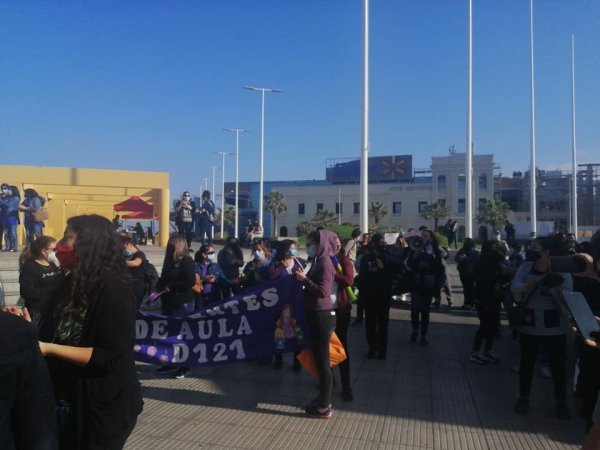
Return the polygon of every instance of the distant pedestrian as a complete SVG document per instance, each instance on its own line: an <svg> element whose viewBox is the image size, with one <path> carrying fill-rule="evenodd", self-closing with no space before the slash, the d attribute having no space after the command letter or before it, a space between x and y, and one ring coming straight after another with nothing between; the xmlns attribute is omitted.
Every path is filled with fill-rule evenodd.
<svg viewBox="0 0 600 450"><path fill-rule="evenodd" d="M10 252L18 252L18 244L17 227L20 222L19 217L20 196L18 188L15 186L9 186L3 183L2 188L2 195L0 198L0 208L2 209L3 227L5 236L6 246L3 251Z"/></svg>
<svg viewBox="0 0 600 450"><path fill-rule="evenodd" d="M30 188L24 190L24 199L19 208L19 210L24 212L24 224L26 232L26 240L29 245L43 235L44 222L41 215L42 209L47 201L39 195L36 190Z"/></svg>
<svg viewBox="0 0 600 450"><path fill-rule="evenodd" d="M189 191L185 191L182 195L180 201L179 199L175 206L175 221L178 228L178 232L185 238L188 246L188 250L192 251L191 245L192 237L193 219L196 208L195 202L191 201L191 195Z"/></svg>
<svg viewBox="0 0 600 450"><path fill-rule="evenodd" d="M213 240L212 230L214 225L215 217L215 204L211 199L211 195L210 191L206 190L202 192L201 203L199 210L200 214L198 220L197 225L199 229L200 240L203 245L208 244L212 244Z"/></svg>

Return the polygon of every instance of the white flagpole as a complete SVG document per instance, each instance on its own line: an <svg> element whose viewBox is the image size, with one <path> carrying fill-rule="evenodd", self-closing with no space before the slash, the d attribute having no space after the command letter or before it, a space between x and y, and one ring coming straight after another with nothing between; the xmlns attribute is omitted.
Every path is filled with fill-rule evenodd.
<svg viewBox="0 0 600 450"><path fill-rule="evenodd" d="M571 199L572 207L572 214L571 231L577 238L578 222L577 188L577 156L576 133L576 105L575 82L575 40L574 35L572 35L571 44L571 66L572 104L572 178Z"/></svg>
<svg viewBox="0 0 600 450"><path fill-rule="evenodd" d="M473 237L473 194L472 190L473 184L472 176L473 172L472 165L473 148L472 141L472 0L468 0L468 56L467 79L467 133L466 156L466 175L465 180L466 184L465 197L465 237Z"/></svg>
<svg viewBox="0 0 600 450"><path fill-rule="evenodd" d="M535 91L534 68L534 38L533 15L533 0L530 0L530 61L531 83L531 144L530 167L530 215L531 231L535 233L537 232L537 212L536 189L536 141L535 110Z"/></svg>
<svg viewBox="0 0 600 450"><path fill-rule="evenodd" d="M368 232L368 212L369 208L368 203L368 168L369 146L369 0L364 0L364 47L363 76L363 122L361 150L360 198L360 228L364 234Z"/></svg>

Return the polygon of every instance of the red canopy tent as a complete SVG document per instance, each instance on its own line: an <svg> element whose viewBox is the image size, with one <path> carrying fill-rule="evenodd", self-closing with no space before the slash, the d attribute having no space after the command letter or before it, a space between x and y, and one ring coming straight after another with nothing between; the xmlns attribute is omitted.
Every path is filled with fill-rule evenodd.
<svg viewBox="0 0 600 450"><path fill-rule="evenodd" d="M133 196L128 199L120 203L114 205L114 211L121 212L128 212L122 217L125 219L149 219L151 220L155 218L153 205L146 202L138 196Z"/></svg>

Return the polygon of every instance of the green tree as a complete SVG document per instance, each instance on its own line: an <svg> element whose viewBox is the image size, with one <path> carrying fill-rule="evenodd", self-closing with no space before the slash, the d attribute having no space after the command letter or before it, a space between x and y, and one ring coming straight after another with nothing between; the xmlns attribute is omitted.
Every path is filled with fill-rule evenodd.
<svg viewBox="0 0 600 450"><path fill-rule="evenodd" d="M368 214L374 219L375 225L379 224L380 219L384 218L388 213L387 207L383 204L380 202L372 202Z"/></svg>
<svg viewBox="0 0 600 450"><path fill-rule="evenodd" d="M434 223L434 230L437 231L440 219L444 219L450 215L450 208L438 201L430 203L426 206L424 211L420 213L421 217L428 220L433 219Z"/></svg>
<svg viewBox="0 0 600 450"><path fill-rule="evenodd" d="M226 205L226 208L224 214L224 224L227 225L234 225L235 223L235 207L231 205Z"/></svg>
<svg viewBox="0 0 600 450"><path fill-rule="evenodd" d="M265 211L270 213L273 218L275 237L278 237L278 229L277 218L287 213L287 202L284 196L280 193L276 191L271 191L267 200L265 203Z"/></svg>
<svg viewBox="0 0 600 450"><path fill-rule="evenodd" d="M488 200L478 208L477 223L482 224L491 225L494 230L497 230L497 225L505 222L508 218L510 211L508 203L498 199L491 199L493 200Z"/></svg>
<svg viewBox="0 0 600 450"><path fill-rule="evenodd" d="M334 225L338 223L338 216L334 213L330 211L326 210L320 210L322 211L317 211L311 220L313 227L313 229L319 227L325 228L329 228Z"/></svg>

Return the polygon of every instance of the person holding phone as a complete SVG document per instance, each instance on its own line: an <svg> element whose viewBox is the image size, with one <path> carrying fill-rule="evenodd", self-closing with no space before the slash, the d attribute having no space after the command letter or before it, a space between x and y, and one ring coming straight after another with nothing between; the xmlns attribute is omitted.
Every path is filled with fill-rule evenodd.
<svg viewBox="0 0 600 450"><path fill-rule="evenodd" d="M551 274L551 264L550 260L552 243L549 238L535 238L529 245L529 254L531 261L524 262L519 268L511 284L512 291L517 302L522 307L522 313L517 327L520 335L520 355L519 378L520 396L514 409L516 413L525 414L529 411L529 397L536 358L539 348L544 347L549 360L556 402L556 414L558 418L569 419L569 414L566 404L566 383L567 379L565 363L566 349L566 339L569 329L568 318L564 316L553 297L552 290L545 281ZM559 275L563 278L563 288L572 291L572 278L570 274L552 274Z"/></svg>
<svg viewBox="0 0 600 450"><path fill-rule="evenodd" d="M179 233L185 237L189 251L192 251L191 245L192 237L193 219L196 208L196 204L191 199L191 195L189 191L185 191L182 195L180 200L175 205L176 223Z"/></svg>

